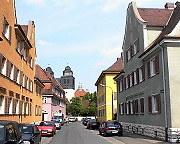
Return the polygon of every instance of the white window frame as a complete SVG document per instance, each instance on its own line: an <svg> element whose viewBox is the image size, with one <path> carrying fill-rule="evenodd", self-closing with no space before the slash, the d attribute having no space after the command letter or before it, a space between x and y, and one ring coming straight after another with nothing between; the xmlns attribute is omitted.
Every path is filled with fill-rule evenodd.
<svg viewBox="0 0 180 144"><path fill-rule="evenodd" d="M142 82L143 80L143 71L141 67L139 69L139 82Z"/></svg>
<svg viewBox="0 0 180 144"><path fill-rule="evenodd" d="M127 114L129 114L129 101L127 101L126 104Z"/></svg>
<svg viewBox="0 0 180 144"><path fill-rule="evenodd" d="M130 109L130 114L133 114L133 107L134 109L133 105L133 101L130 101L130 107L131 111Z"/></svg>
<svg viewBox="0 0 180 144"><path fill-rule="evenodd" d="M137 80L136 71L133 72L134 78L134 85L138 84L137 83Z"/></svg>
<svg viewBox="0 0 180 144"><path fill-rule="evenodd" d="M124 78L126 79L126 89L128 89L128 77Z"/></svg>
<svg viewBox="0 0 180 144"><path fill-rule="evenodd" d="M0 114L5 114L5 97L4 96L0 96Z"/></svg>
<svg viewBox="0 0 180 144"><path fill-rule="evenodd" d="M119 114L124 114L123 111L123 103L121 103L120 106L121 113Z"/></svg>
<svg viewBox="0 0 180 144"><path fill-rule="evenodd" d="M20 70L17 70L17 83L20 84Z"/></svg>
<svg viewBox="0 0 180 144"><path fill-rule="evenodd" d="M130 81L130 87L134 86L133 85L132 80L132 74L129 75Z"/></svg>
<svg viewBox="0 0 180 144"><path fill-rule="evenodd" d="M157 94L151 96L152 104L152 113L158 113L158 107Z"/></svg>
<svg viewBox="0 0 180 144"><path fill-rule="evenodd" d="M47 97L43 97L43 104L46 104L47 102Z"/></svg>
<svg viewBox="0 0 180 144"><path fill-rule="evenodd" d="M151 78L152 76L156 75L156 67L155 69L156 65L156 62L155 57L151 59L150 62L150 74Z"/></svg>
<svg viewBox="0 0 180 144"><path fill-rule="evenodd" d="M119 86L120 84L120 92L123 91L123 79L121 79L120 82Z"/></svg>
<svg viewBox="0 0 180 144"><path fill-rule="evenodd" d="M5 57L5 61L2 69L2 73L5 77L7 74L7 59Z"/></svg>

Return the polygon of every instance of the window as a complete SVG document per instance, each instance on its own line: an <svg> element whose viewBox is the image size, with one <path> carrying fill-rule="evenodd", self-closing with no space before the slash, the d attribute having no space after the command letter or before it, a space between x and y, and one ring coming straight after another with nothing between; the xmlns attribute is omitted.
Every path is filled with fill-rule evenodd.
<svg viewBox="0 0 180 144"><path fill-rule="evenodd" d="M20 72L21 71L17 70L17 83L20 84Z"/></svg>
<svg viewBox="0 0 180 144"><path fill-rule="evenodd" d="M140 101L140 113L143 114L144 114L144 98L141 98Z"/></svg>
<svg viewBox="0 0 180 144"><path fill-rule="evenodd" d="M145 72L144 65L140 67L139 70L139 82L141 82L145 80Z"/></svg>
<svg viewBox="0 0 180 144"><path fill-rule="evenodd" d="M130 101L132 102L129 102L130 106L130 114L134 114L134 108L133 110L134 106L134 101Z"/></svg>
<svg viewBox="0 0 180 144"><path fill-rule="evenodd" d="M124 112L124 103L121 103L120 106L120 114L122 114L123 116Z"/></svg>
<svg viewBox="0 0 180 144"><path fill-rule="evenodd" d="M0 114L4 114L5 110L5 105L4 96L0 96Z"/></svg>
<svg viewBox="0 0 180 144"><path fill-rule="evenodd" d="M7 59L4 57L3 56L2 63L2 71L1 71L3 75L5 75L6 77L7 69Z"/></svg>
<svg viewBox="0 0 180 144"><path fill-rule="evenodd" d="M121 79L120 82L119 87L121 88L119 89L121 93L122 90L123 92L123 79Z"/></svg>
<svg viewBox="0 0 180 144"><path fill-rule="evenodd" d="M159 56L158 55L154 57L149 61L147 63L147 70L148 78L153 77L153 76L158 74L159 72Z"/></svg>
<svg viewBox="0 0 180 144"><path fill-rule="evenodd" d="M149 109L149 113L160 113L161 111L161 103L160 94L157 94L153 95L149 97L148 98Z"/></svg>
<svg viewBox="0 0 180 144"><path fill-rule="evenodd" d="M134 86L133 85L133 74L131 74L129 75L130 83L130 87Z"/></svg>
<svg viewBox="0 0 180 144"><path fill-rule="evenodd" d="M139 49L139 39L138 39L134 42L133 47L133 55L136 55L138 53Z"/></svg>
<svg viewBox="0 0 180 144"><path fill-rule="evenodd" d="M125 78L126 82L126 90L128 87L128 77Z"/></svg>
<svg viewBox="0 0 180 144"><path fill-rule="evenodd" d="M134 113L137 114L138 114L138 100L137 98L134 102Z"/></svg>
<svg viewBox="0 0 180 144"><path fill-rule="evenodd" d="M5 17L4 16L3 27L3 32L2 32L4 36L7 40L11 41L11 27L7 21Z"/></svg>
<svg viewBox="0 0 180 144"><path fill-rule="evenodd" d="M138 84L137 83L137 79L136 72L135 70L133 73L134 77L133 75L134 81L134 85Z"/></svg>
<svg viewBox="0 0 180 144"><path fill-rule="evenodd" d="M10 73L10 79L13 80L14 80L14 67L12 63L10 69L11 70Z"/></svg>
<svg viewBox="0 0 180 144"><path fill-rule="evenodd" d="M43 97L43 102L44 104L47 103L47 97Z"/></svg>

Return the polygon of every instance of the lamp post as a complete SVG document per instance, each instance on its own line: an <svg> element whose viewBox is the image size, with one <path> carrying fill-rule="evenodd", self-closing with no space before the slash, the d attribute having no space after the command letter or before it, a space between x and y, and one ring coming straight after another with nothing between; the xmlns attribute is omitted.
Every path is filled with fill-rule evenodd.
<svg viewBox="0 0 180 144"><path fill-rule="evenodd" d="M113 91L112 87L104 85L105 84L98 84L103 87L107 87L111 89L112 90L112 121L114 117L113 116L114 116L113 111Z"/></svg>

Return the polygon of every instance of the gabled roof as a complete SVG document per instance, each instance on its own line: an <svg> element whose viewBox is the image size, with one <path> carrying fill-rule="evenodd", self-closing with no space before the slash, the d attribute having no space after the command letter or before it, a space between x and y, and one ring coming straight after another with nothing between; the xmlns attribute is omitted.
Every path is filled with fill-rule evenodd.
<svg viewBox="0 0 180 144"><path fill-rule="evenodd" d="M122 58L117 58L117 61L111 66L107 69L102 72L120 72L123 68L124 67Z"/></svg>
<svg viewBox="0 0 180 144"><path fill-rule="evenodd" d="M146 49L147 50L138 57L142 57L143 56L155 46L161 42L162 40L166 38L171 39L180 39L180 32L178 31L176 31L178 32L173 34L172 32L177 30L174 30L177 26L180 20L180 2L176 2L176 6L177 6L174 10L172 15L166 26L162 31L158 37L158 38L153 41Z"/></svg>
<svg viewBox="0 0 180 144"><path fill-rule="evenodd" d="M36 67L35 77L39 78L42 82L50 82L50 80L45 71L37 64Z"/></svg>
<svg viewBox="0 0 180 144"><path fill-rule="evenodd" d="M172 9L160 9L144 8L138 8L138 11L141 17L145 22L146 20L146 24L149 26L165 26L169 19L173 11Z"/></svg>
<svg viewBox="0 0 180 144"><path fill-rule="evenodd" d="M117 61L107 69L103 71L102 72L99 77L95 84L97 86L101 79L103 78L105 74L118 74L122 71L124 67L123 60L122 58L117 58Z"/></svg>

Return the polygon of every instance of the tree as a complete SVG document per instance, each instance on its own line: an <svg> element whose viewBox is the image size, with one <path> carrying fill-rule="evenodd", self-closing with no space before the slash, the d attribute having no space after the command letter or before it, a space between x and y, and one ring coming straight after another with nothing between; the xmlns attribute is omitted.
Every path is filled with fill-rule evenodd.
<svg viewBox="0 0 180 144"><path fill-rule="evenodd" d="M73 98L69 101L71 101L71 103L67 105L67 114L69 114L73 116L79 116L82 110L82 106L81 99L79 98Z"/></svg>

